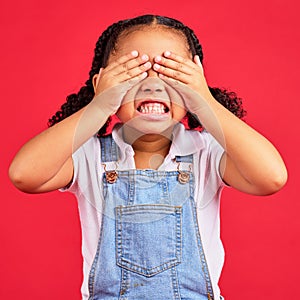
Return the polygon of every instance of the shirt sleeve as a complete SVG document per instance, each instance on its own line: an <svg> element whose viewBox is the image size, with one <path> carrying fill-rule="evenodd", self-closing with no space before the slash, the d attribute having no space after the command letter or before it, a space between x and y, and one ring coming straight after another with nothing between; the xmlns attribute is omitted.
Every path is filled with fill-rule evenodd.
<svg viewBox="0 0 300 300"><path fill-rule="evenodd" d="M73 177L71 183L66 187L59 189L59 191L64 192L68 191L72 193L77 194L79 190L83 190L90 182L91 175L95 172L97 176L97 167L100 163L100 154L99 139L95 136L91 138L84 144L75 152L74 152L72 156L74 172L73 170Z"/></svg>
<svg viewBox="0 0 300 300"><path fill-rule="evenodd" d="M205 131L202 134L204 138L205 142L206 154L207 161L208 171L214 173L216 177L216 181L217 179L221 185L225 185L220 172L220 165L221 159L223 155L225 152L224 148L222 147L212 135Z"/></svg>
<svg viewBox="0 0 300 300"><path fill-rule="evenodd" d="M201 195L198 200L199 205L203 208L219 199L220 193L223 187L226 185L221 176L220 171L220 162L222 157L224 153L224 150L221 146L215 139L212 135L205 131L200 133L202 141L202 149L199 151L197 167L198 168L197 172L198 190L197 194Z"/></svg>

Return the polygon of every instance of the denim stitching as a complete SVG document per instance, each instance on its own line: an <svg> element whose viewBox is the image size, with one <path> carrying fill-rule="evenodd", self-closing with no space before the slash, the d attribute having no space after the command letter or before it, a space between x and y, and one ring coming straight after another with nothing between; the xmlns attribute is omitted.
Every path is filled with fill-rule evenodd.
<svg viewBox="0 0 300 300"><path fill-rule="evenodd" d="M117 238L116 242L117 248L117 265L131 271L135 272L144 276L149 277L153 276L176 265L181 262L182 240L181 232L182 220L181 207L167 206L162 204L156 205L150 204L152 205L139 205L123 207L123 206L116 207L116 222ZM175 259L170 259L157 266L150 268L146 268L130 261L129 261L123 257L122 220L123 214L127 214L141 212L146 210L150 210L156 212L162 212L167 213L171 216L173 213L175 218L175 228L176 232L175 243Z"/></svg>
<svg viewBox="0 0 300 300"><path fill-rule="evenodd" d="M128 272L127 270L122 268L121 271L121 282L119 298L120 300L123 299L123 300L127 299L126 294L127 290L129 289L130 285L129 279Z"/></svg>
<svg viewBox="0 0 300 300"><path fill-rule="evenodd" d="M200 232L198 225L197 215L196 208L194 200L195 199L191 196L190 198L191 205L193 212L194 223L197 240L199 251L203 272L204 273L207 286L208 299L214 300L214 296L211 281L206 259L204 251L201 237ZM192 184L190 185L191 189L191 194L192 196L193 195L194 189L194 185Z"/></svg>
<svg viewBox="0 0 300 300"><path fill-rule="evenodd" d="M176 162L180 162L191 163L193 162L193 155L191 154L192 155L182 156L176 156L175 158Z"/></svg>
<svg viewBox="0 0 300 300"><path fill-rule="evenodd" d="M94 297L94 291L95 287L94 285L95 283L96 269L99 258L100 245L101 243L102 230L104 223L103 225L103 221L102 224L97 247L96 254L90 271L88 283L89 292L90 296L89 295L89 300L92 300Z"/></svg>
<svg viewBox="0 0 300 300"><path fill-rule="evenodd" d="M101 147L101 158L102 162L105 162L118 161L119 157L119 149L115 141L113 140L111 135L110 135L106 137L100 137Z"/></svg>
<svg viewBox="0 0 300 300"><path fill-rule="evenodd" d="M119 177L125 177L129 178L128 183L129 190L128 193L128 201L124 201L124 204L129 206L134 204L136 202L135 187L136 176L143 176L146 178L160 180L163 194L168 194L168 200L170 204L172 200L170 192L168 188L169 176L177 176L178 171L165 171L167 172L148 170L131 170L127 171L119 171ZM104 140L101 146L101 160L106 162L113 161L118 159L118 148L111 136L102 139ZM176 231L175 236L176 240L175 249L175 259L171 259L174 261L178 258L181 262L182 250L182 214L180 214L178 219L175 215L175 221ZM177 271L177 266L171 266L166 269L170 269L173 288L173 293L176 300L181 299L180 295ZM129 271L125 268L121 268L121 281L119 299L125 300L128 296L126 298L125 294L121 295L121 291L126 292L129 287L128 279ZM194 206L194 201L191 196L184 200L192 202L190 207L193 211L194 225L196 229L196 236L199 252L201 254L199 247L203 249L196 216L196 209ZM96 268L99 265L94 262L90 272L91 276L89 283L89 288L93 289L92 291L93 295L90 297L94 297L95 289ZM121 255L123 250L118 248L122 245L122 221L120 224L115 226L116 233L115 238L120 235L120 244L116 239L116 256L120 250ZM176 157L176 161L191 163L194 156L190 155L185 157ZM210 279L208 271L204 267L203 271L208 289L209 290ZM166 264L161 264L151 269L159 273L160 269L165 270ZM193 176L191 173L191 179L189 183L191 191L189 195L193 195ZM133 212L138 211L133 205L132 209L128 208L128 212ZM99 260L99 255L98 248L95 259ZM211 296L208 291L208 297L214 296L211 288ZM120 209L120 217L122 220L122 213ZM202 264L203 266L203 258L200 254ZM175 209L173 213L176 215L177 210ZM159 203L157 208L162 208ZM116 209L115 215L116 217L118 213ZM100 246L100 238L97 245ZM172 185L173 179L170 179ZM141 267L142 270L147 268ZM101 230L103 227L102 223ZM102 220L103 223L104 216ZM92 300L93 298L88 298Z"/></svg>
<svg viewBox="0 0 300 300"><path fill-rule="evenodd" d="M173 291L174 299L176 300L180 300L181 298L179 288L178 278L177 271L176 267L172 267L171 270L171 275Z"/></svg>
<svg viewBox="0 0 300 300"><path fill-rule="evenodd" d="M129 191L128 204L126 205L133 205L135 201L135 176L132 172L131 174L128 174L129 182Z"/></svg>

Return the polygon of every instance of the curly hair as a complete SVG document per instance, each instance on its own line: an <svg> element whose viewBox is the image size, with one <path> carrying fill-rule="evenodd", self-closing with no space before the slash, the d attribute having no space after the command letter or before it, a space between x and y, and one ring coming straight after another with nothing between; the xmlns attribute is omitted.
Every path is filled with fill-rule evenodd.
<svg viewBox="0 0 300 300"><path fill-rule="evenodd" d="M48 120L48 125L52 126L76 112L91 102L94 96L93 79L94 75L99 73L100 68L106 67L110 55L116 48L119 37L123 34L135 29L147 26L158 25L165 26L182 34L186 37L187 43L192 56L198 55L202 64L203 62L203 53L201 45L193 30L186 26L181 22L169 17L154 15L143 15L133 18L119 21L109 26L98 39L94 52L94 56L91 69L89 73L89 79L85 82L85 86L81 87L78 93L74 93L67 96L66 101L56 113ZM234 92L214 87L209 87L210 91L215 99L235 115L240 118L244 117L246 113L243 108L242 101ZM189 129L194 129L203 130L200 122L188 111L183 121ZM112 119L110 116L104 126L99 130L98 135L102 136L107 134L107 129Z"/></svg>

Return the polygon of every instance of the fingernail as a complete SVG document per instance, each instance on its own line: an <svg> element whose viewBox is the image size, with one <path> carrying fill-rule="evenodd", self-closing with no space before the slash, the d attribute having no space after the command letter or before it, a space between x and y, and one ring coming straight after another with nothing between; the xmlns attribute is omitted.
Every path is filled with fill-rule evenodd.
<svg viewBox="0 0 300 300"><path fill-rule="evenodd" d="M141 58L142 58L143 61L147 61L149 59L148 55L144 54L143 54Z"/></svg>
<svg viewBox="0 0 300 300"><path fill-rule="evenodd" d="M167 57L171 55L171 52L169 51L165 51L164 54L166 57Z"/></svg>
<svg viewBox="0 0 300 300"><path fill-rule="evenodd" d="M148 73L146 72L145 72L141 74L141 78L143 79L147 77Z"/></svg>
<svg viewBox="0 0 300 300"><path fill-rule="evenodd" d="M138 55L138 51L135 50L131 52L131 54L133 57L137 57Z"/></svg>
<svg viewBox="0 0 300 300"><path fill-rule="evenodd" d="M149 68L151 68L151 63L150 62L146 62L144 65L144 67Z"/></svg>
<svg viewBox="0 0 300 300"><path fill-rule="evenodd" d="M160 67L161 66L155 63L153 66L154 70L158 70Z"/></svg>
<svg viewBox="0 0 300 300"><path fill-rule="evenodd" d="M156 56L155 59L156 62L161 62L162 58L161 56Z"/></svg>

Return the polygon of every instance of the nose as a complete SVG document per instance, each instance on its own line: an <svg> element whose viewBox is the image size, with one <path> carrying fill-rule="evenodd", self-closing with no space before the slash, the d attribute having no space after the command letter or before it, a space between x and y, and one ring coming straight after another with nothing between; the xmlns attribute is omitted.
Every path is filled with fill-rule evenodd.
<svg viewBox="0 0 300 300"><path fill-rule="evenodd" d="M140 87L140 91L141 91L144 93L150 94L157 93L161 93L165 91L165 89L164 84L162 80L156 77L148 77L147 79L143 81Z"/></svg>
<svg viewBox="0 0 300 300"><path fill-rule="evenodd" d="M158 78L158 73L151 68L151 69L147 71L148 73L148 77L153 78Z"/></svg>

